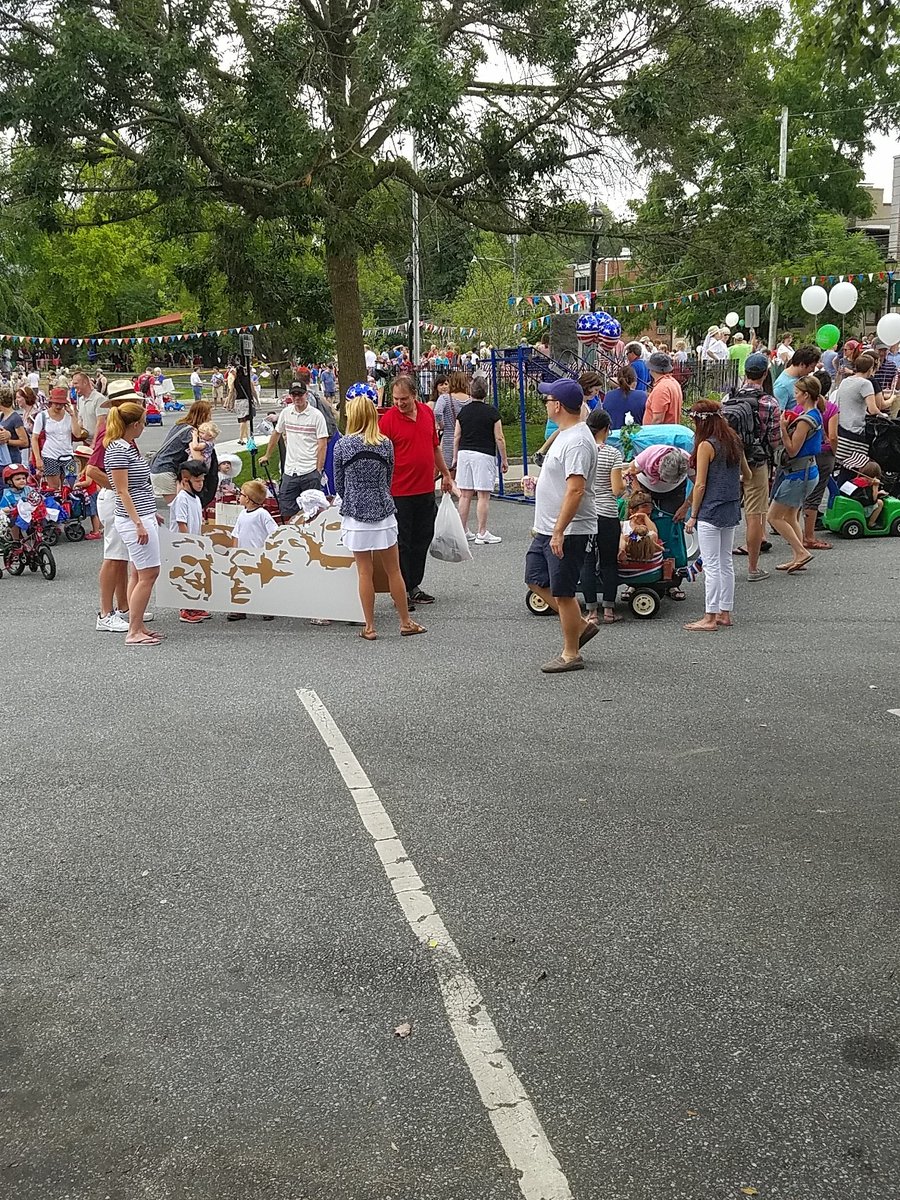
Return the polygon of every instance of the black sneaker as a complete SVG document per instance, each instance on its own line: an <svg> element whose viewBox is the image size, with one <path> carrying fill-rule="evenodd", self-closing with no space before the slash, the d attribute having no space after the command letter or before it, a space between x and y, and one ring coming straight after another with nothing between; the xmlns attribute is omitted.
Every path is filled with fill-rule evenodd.
<svg viewBox="0 0 900 1200"><path fill-rule="evenodd" d="M414 604L431 604L435 602L435 597L417 588L412 594L410 598Z"/></svg>

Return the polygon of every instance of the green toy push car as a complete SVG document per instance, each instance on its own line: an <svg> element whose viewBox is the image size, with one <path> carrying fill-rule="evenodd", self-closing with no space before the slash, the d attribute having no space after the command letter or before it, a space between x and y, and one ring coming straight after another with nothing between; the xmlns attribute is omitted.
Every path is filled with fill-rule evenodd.
<svg viewBox="0 0 900 1200"><path fill-rule="evenodd" d="M871 528L867 525L866 513L861 503L844 495L838 494L823 516L823 523L827 529L850 539L857 539L862 537L900 536L900 499L889 496L884 496L884 506L877 525Z"/></svg>

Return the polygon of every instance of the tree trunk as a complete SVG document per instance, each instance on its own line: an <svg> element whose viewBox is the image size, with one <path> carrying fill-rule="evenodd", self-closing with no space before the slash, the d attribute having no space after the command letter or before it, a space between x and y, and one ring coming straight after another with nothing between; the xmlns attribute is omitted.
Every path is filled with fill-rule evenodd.
<svg viewBox="0 0 900 1200"><path fill-rule="evenodd" d="M333 250L326 245L326 264L332 303L339 376L340 400L340 414L343 421L347 387L356 382L363 382L367 379L358 280L357 260L354 248L341 247L341 251Z"/></svg>

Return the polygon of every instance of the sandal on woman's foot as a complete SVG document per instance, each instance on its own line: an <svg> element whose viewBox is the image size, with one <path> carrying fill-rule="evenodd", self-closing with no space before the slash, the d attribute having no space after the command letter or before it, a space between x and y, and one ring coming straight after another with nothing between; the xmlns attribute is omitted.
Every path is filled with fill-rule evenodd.
<svg viewBox="0 0 900 1200"><path fill-rule="evenodd" d="M161 639L153 635L145 637L143 636L133 639L126 638L124 644L133 646L150 645L155 646L160 644Z"/></svg>
<svg viewBox="0 0 900 1200"><path fill-rule="evenodd" d="M365 629L365 628L358 631L358 636L364 640L373 641L377 639L377 632L373 629Z"/></svg>
<svg viewBox="0 0 900 1200"><path fill-rule="evenodd" d="M414 622L412 622L408 628L401 627L400 632L401 636L413 636L419 634L425 633L426 629L420 625Z"/></svg>
<svg viewBox="0 0 900 1200"><path fill-rule="evenodd" d="M666 593L667 597L675 601L682 601L686 600L686 593L679 587L673 587L668 589Z"/></svg>
<svg viewBox="0 0 900 1200"><path fill-rule="evenodd" d="M810 540L802 542L805 549L812 550L829 550L833 548L831 543L827 543L823 541L815 539Z"/></svg>
<svg viewBox="0 0 900 1200"><path fill-rule="evenodd" d="M716 632L718 628L718 624L710 625L699 622L692 622L684 625L683 628L688 631L707 632Z"/></svg>
<svg viewBox="0 0 900 1200"><path fill-rule="evenodd" d="M619 622L623 620L622 616L616 613L611 609L605 609L603 615L603 623L608 624Z"/></svg>
<svg viewBox="0 0 900 1200"><path fill-rule="evenodd" d="M733 556L748 556L750 551L744 546L737 546L732 551Z"/></svg>

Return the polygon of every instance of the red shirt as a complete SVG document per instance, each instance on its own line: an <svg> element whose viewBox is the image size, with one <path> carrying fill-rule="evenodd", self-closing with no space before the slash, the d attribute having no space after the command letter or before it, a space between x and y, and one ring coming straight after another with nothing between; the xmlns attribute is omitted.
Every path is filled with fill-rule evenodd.
<svg viewBox="0 0 900 1200"><path fill-rule="evenodd" d="M380 429L393 444L395 461L391 490L392 496L405 496L420 495L433 492L436 473L435 466L435 448L439 442L433 411L424 403L416 402L416 419L403 415L396 406L387 409L380 418Z"/></svg>
<svg viewBox="0 0 900 1200"><path fill-rule="evenodd" d="M87 463L88 466L92 466L97 468L105 473L105 467L104 462L105 454L104 437L106 421L105 416L101 416L98 421L90 456Z"/></svg>

